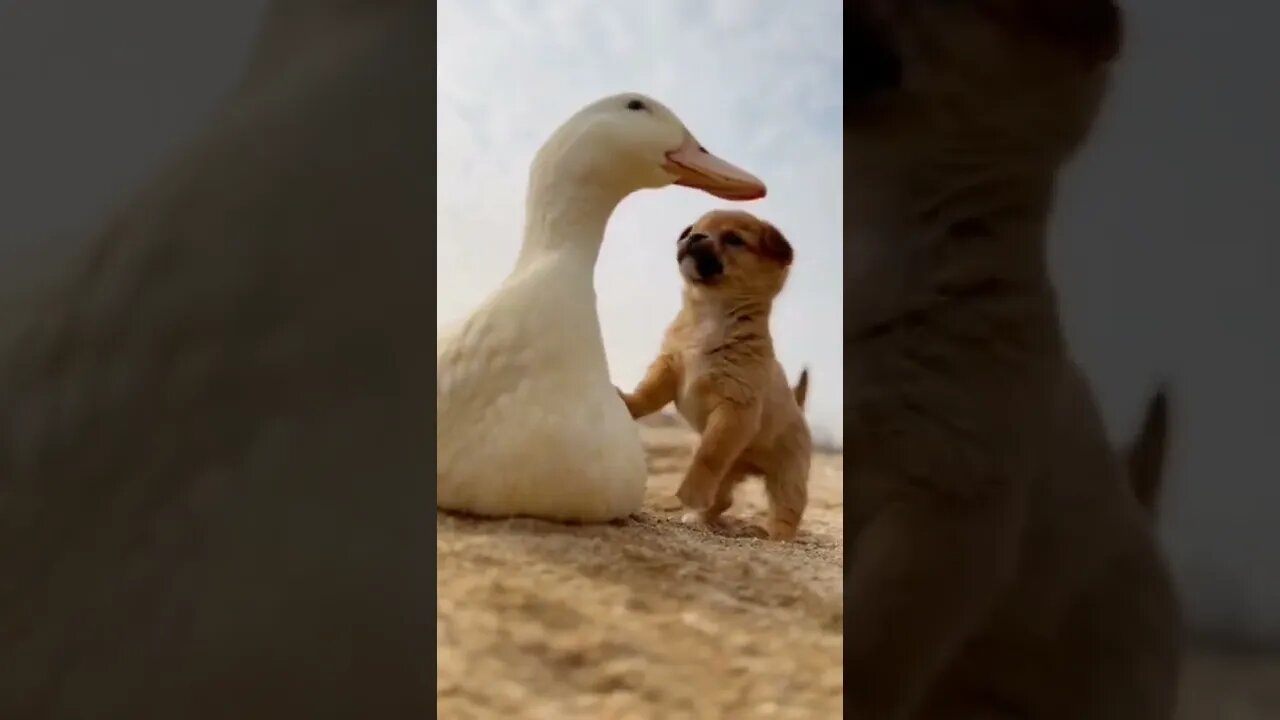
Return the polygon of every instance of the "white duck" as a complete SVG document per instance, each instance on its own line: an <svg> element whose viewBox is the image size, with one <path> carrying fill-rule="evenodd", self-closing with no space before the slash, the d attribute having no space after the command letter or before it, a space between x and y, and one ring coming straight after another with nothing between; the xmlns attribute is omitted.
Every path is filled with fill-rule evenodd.
<svg viewBox="0 0 1280 720"><path fill-rule="evenodd" d="M489 516L527 516L566 521L599 522L624 517L640 509L648 472L638 430L611 382L597 312L593 275L606 224L619 202L637 190L681 184L733 201L763 198L766 187L752 175L708 153L670 110L646 96L629 93L605 98L583 108L558 129L536 154L530 173L523 244L513 273L467 320L437 339L437 503L439 508Z"/></svg>

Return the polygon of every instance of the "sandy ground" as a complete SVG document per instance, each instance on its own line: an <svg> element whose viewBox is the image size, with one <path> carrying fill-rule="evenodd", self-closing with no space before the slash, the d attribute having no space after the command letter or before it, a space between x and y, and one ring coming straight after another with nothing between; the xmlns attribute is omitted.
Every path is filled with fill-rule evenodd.
<svg viewBox="0 0 1280 720"><path fill-rule="evenodd" d="M811 480L812 501L799 540L793 544L723 537L681 524L671 497L690 455L693 437L680 425L658 421L643 429L652 476L642 515L612 526L572 527L529 520L479 521L438 514L438 709L440 720L683 720L822 719L842 717L842 456L816 455ZM1177 720L1280 720L1280 656L1198 650L1187 659ZM765 507L758 480L741 487L733 515L761 521Z"/></svg>
<svg viewBox="0 0 1280 720"><path fill-rule="evenodd" d="M571 527L529 520L478 521L438 515L438 709L441 720L501 718L572 720L791 719L839 718L842 714L842 457L817 455L811 475L811 502L796 543L724 537L680 524L680 513L670 499L691 452L690 435L676 425L643 428L650 459L650 483L643 513L618 525ZM766 507L758 479L741 486L732 515L760 521Z"/></svg>

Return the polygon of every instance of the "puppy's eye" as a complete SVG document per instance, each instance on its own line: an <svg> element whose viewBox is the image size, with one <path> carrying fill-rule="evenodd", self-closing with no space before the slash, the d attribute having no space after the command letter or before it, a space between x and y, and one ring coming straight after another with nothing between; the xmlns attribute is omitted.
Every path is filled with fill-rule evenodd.
<svg viewBox="0 0 1280 720"><path fill-rule="evenodd" d="M684 240L690 234L692 230L692 226L688 226L681 232L678 238L678 242Z"/></svg>
<svg viewBox="0 0 1280 720"><path fill-rule="evenodd" d="M722 235L722 240L726 245L734 247L740 247L745 244L742 238L734 232L729 232Z"/></svg>
<svg viewBox="0 0 1280 720"><path fill-rule="evenodd" d="M643 101L637 99L632 99L627 103L626 108L632 111L643 111L648 109Z"/></svg>

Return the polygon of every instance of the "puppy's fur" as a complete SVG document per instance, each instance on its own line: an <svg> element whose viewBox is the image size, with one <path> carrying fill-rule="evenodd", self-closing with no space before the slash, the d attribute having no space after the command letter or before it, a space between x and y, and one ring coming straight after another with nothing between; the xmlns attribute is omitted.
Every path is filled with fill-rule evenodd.
<svg viewBox="0 0 1280 720"><path fill-rule="evenodd" d="M735 486L749 474L763 475L770 506L767 534L771 539L793 540L807 502L807 481L813 445L801 408L807 391L807 370L793 390L775 356L768 325L772 304L784 284L794 255L790 244L774 226L742 211L712 211L679 234L676 257L685 283L683 308L668 329L660 353L632 394L621 393L633 417L643 417L674 401L681 415L701 434L700 444L676 496L710 525L727 528L722 515L730 507Z"/></svg>
<svg viewBox="0 0 1280 720"><path fill-rule="evenodd" d="M1180 642L1178 606L1151 521L1164 449L1164 400L1153 401L1144 434L1125 459L1110 446L1089 385L1066 347L1045 256L1046 229L1058 171L1088 135L1121 44L1121 16L1112 0L924 0L908 3L850 3L846 19L845 158L847 198L845 323L848 571L846 601L845 685L851 716L876 720L916 718L1031 718L1039 720L1166 720L1173 715Z"/></svg>

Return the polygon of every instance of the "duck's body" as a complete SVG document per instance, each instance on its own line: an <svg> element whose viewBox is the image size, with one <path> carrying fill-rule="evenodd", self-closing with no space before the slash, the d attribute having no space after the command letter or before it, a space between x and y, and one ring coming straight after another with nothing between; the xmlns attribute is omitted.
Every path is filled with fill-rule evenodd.
<svg viewBox="0 0 1280 720"><path fill-rule="evenodd" d="M605 227L616 205L634 190L683 182L741 200L764 195L759 181L707 154L666 108L643 96L628 94L600 100L572 117L540 150L531 171L524 242L514 272L470 317L437 338L437 505L443 509L489 516L530 516L562 521L603 522L636 513L643 499L647 470L639 433L610 378L596 306L593 273Z"/></svg>
<svg viewBox="0 0 1280 720"><path fill-rule="evenodd" d="M643 499L647 470L638 430L610 381L589 268L575 267L579 259L565 255L544 257L515 273L467 321L453 331L438 359L437 424L437 493L439 507L492 516L529 515L559 520L603 521L635 513Z"/></svg>

